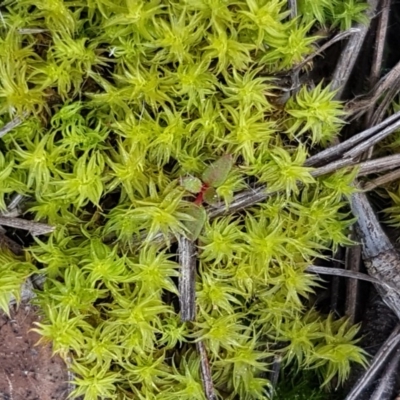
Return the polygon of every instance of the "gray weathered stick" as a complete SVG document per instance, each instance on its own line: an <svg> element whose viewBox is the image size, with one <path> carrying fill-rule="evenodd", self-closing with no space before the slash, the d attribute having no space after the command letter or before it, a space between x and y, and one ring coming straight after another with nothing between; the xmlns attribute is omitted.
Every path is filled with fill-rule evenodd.
<svg viewBox="0 0 400 400"><path fill-rule="evenodd" d="M296 18L298 13L297 12L297 0L288 0L288 7L290 11L290 18L292 19Z"/></svg>
<svg viewBox="0 0 400 400"><path fill-rule="evenodd" d="M345 400L358 400L360 394L373 383L377 375L382 368L386 361L389 356L395 348L399 345L400 341L400 325L397 325L396 327L388 339L387 339L373 359L368 369L346 397Z"/></svg>
<svg viewBox="0 0 400 400"><path fill-rule="evenodd" d="M196 247L193 242L181 236L178 238L178 247L180 268L179 287L180 317L182 321L193 321L196 315L195 296L195 287L196 265Z"/></svg>
<svg viewBox="0 0 400 400"><path fill-rule="evenodd" d="M393 132L400 127L400 111L399 111L386 119L379 124L363 131L353 136L349 139L339 144L326 149L313 156L309 157L305 162L305 166L315 166L319 164L328 162L335 158L338 158L358 144L378 135L383 133L383 138Z"/></svg>
<svg viewBox="0 0 400 400"><path fill-rule="evenodd" d="M206 349L203 341L196 342L196 347L200 357L200 363L202 379L203 387L205 395L207 400L216 400L216 397L213 384L210 366Z"/></svg>
<svg viewBox="0 0 400 400"><path fill-rule="evenodd" d="M282 356L278 354L274 356L274 361L273 359L272 367L270 371L269 376L268 378L272 387L272 394L271 392L269 399L273 399L274 392L276 388L278 382L282 364Z"/></svg>
<svg viewBox="0 0 400 400"><path fill-rule="evenodd" d="M366 36L369 29L369 25L357 24L355 27L360 31L351 36L346 46L341 53L339 60L333 75L331 86L332 90L337 90L336 99L341 99L343 92L353 70L355 63L360 52ZM369 19L371 19L375 11L377 4L377 0L369 0L368 2L370 6L367 15Z"/></svg>
<svg viewBox="0 0 400 400"><path fill-rule="evenodd" d="M370 400L393 400L393 394L396 384L397 377L399 364L400 360L400 351L398 347L391 359L381 375L378 386L376 388L370 398Z"/></svg>
<svg viewBox="0 0 400 400"><path fill-rule="evenodd" d="M330 275L355 279L361 280L384 286L393 290L397 290L400 295L400 290L393 286L387 283L382 282L379 280L364 273L359 272L350 270L346 270L342 268L338 268L317 266L308 266L305 271L324 275Z"/></svg>
<svg viewBox="0 0 400 400"><path fill-rule="evenodd" d="M380 76L383 58L383 54L388 26L389 20L390 0L383 0L381 6L379 7L380 11L378 16L379 20L377 30L375 45L373 49L374 53L373 54L371 71L370 80L370 85L373 86L378 80Z"/></svg>
<svg viewBox="0 0 400 400"><path fill-rule="evenodd" d="M393 310L396 315L400 318L400 256L381 227L377 218L367 198L365 193L354 193L351 199L351 206L353 214L357 217L356 230L362 245L362 253L365 265L370 276L377 279L386 285L376 285L375 287L385 303ZM385 286L389 285L397 290Z"/></svg>
<svg viewBox="0 0 400 400"><path fill-rule="evenodd" d="M382 0L379 5L378 24L376 32L375 45L373 48L373 52L372 63L369 80L369 85L371 88L375 86L380 77L383 63L383 52L385 44L388 27L390 6L390 0ZM375 111L375 105L376 101L372 102L368 109L368 112L365 121L367 128L375 125L384 118L384 112L387 108L387 102L392 98L392 94L388 94ZM368 152L367 158L371 158L373 149L373 147L371 147Z"/></svg>
<svg viewBox="0 0 400 400"><path fill-rule="evenodd" d="M396 169L396 170L390 172L384 175L365 183L362 187L364 192L370 191L378 187L394 181L400 179L400 169Z"/></svg>
<svg viewBox="0 0 400 400"><path fill-rule="evenodd" d="M361 142L344 153L343 152L343 156L349 158L354 158L358 156L368 150L368 149L384 139L400 127L400 120L396 120L394 123L388 126L382 130L376 133L374 136L366 138ZM388 118L380 124L376 126L376 127L384 123L390 118ZM392 117L397 114L396 112Z"/></svg>
<svg viewBox="0 0 400 400"><path fill-rule="evenodd" d="M19 218L0 217L0 225L15 228L29 231L33 236L41 235L53 232L55 229L55 227L42 223L27 220Z"/></svg>
<svg viewBox="0 0 400 400"><path fill-rule="evenodd" d="M382 157L377 159L365 161L359 164L358 176L363 176L368 175L374 173L380 173L400 167L400 154L395 154L390 156Z"/></svg>
<svg viewBox="0 0 400 400"><path fill-rule="evenodd" d="M12 121L9 122L1 128L0 129L0 138L1 138L16 127L20 125L23 121L23 118L19 117L15 117Z"/></svg>

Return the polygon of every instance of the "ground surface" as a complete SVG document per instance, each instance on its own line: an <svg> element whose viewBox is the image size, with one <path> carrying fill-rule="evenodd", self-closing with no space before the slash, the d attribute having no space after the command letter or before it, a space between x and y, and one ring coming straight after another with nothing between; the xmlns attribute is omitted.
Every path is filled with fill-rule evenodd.
<svg viewBox="0 0 400 400"><path fill-rule="evenodd" d="M0 400L63 400L67 398L68 392L68 376L64 362L57 356L52 357L51 345L36 345L39 339L39 335L30 331L34 326L34 322L40 319L35 313L35 309L31 306L25 305L20 305L19 310L11 310L11 319L4 314L0 314Z"/></svg>

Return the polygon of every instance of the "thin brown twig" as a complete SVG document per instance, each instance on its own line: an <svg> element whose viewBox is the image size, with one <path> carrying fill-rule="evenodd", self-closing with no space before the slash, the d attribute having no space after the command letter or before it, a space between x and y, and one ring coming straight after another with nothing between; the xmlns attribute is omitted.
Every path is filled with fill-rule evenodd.
<svg viewBox="0 0 400 400"><path fill-rule="evenodd" d="M390 172L382 176L377 177L377 178L365 183L362 187L363 191L365 192L370 191L378 187L400 179L400 169L396 169L396 170Z"/></svg>
<svg viewBox="0 0 400 400"><path fill-rule="evenodd" d="M203 341L200 341L195 344L200 357L200 363L202 379L203 387L206 399L209 400L215 400L216 398L214 387L212 379L211 370L206 349Z"/></svg>
<svg viewBox="0 0 400 400"><path fill-rule="evenodd" d="M357 309L359 293L359 283L358 279L350 279L346 281L345 315L349 318L351 324L356 323ZM358 244L350 247L346 247L345 252L345 270L354 273L360 273L361 261L362 261L361 252L361 246ZM352 229L349 236L351 240L355 241L356 239L354 229Z"/></svg>

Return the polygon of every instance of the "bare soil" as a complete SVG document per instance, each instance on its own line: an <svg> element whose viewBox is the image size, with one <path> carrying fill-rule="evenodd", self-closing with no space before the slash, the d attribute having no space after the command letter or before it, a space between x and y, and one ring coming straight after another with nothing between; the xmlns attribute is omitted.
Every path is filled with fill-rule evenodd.
<svg viewBox="0 0 400 400"><path fill-rule="evenodd" d="M37 333L30 331L34 326L34 321L41 321L33 306L21 304L18 309L11 309L11 317L0 313L0 400L62 400L67 399L69 391L67 368L63 360L57 356L52 356L51 344L45 345L36 345L40 337Z"/></svg>

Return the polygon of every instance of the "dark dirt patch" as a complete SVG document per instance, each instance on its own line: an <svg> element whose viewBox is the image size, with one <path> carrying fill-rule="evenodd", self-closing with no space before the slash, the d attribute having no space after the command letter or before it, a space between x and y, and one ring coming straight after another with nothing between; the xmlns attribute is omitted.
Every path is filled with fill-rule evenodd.
<svg viewBox="0 0 400 400"><path fill-rule="evenodd" d="M18 310L11 310L11 319L4 314L0 314L0 400L65 400L68 396L68 374L65 364L61 358L57 356L52 357L51 344L45 345L36 345L40 337L37 333L29 331L34 327L34 321L40 321L40 317L35 313L35 308L28 305L21 305Z"/></svg>

